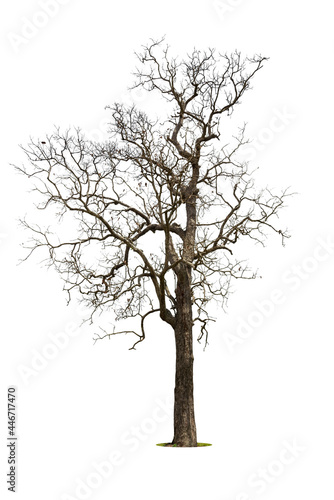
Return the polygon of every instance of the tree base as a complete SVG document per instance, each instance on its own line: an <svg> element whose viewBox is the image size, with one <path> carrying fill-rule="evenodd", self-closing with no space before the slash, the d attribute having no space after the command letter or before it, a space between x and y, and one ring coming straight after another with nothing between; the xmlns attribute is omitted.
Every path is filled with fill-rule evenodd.
<svg viewBox="0 0 334 500"><path fill-rule="evenodd" d="M169 447L187 447L185 446L179 445L175 443L176 444L170 443L158 443L160 444L156 444L156 446ZM193 446L196 447L201 447L208 446L212 446L212 444L206 443L197 443L197 446Z"/></svg>

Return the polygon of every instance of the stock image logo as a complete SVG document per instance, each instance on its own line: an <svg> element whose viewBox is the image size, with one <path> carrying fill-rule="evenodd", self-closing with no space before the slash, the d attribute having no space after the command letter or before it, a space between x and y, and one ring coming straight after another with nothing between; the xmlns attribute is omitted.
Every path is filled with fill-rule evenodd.
<svg viewBox="0 0 334 500"><path fill-rule="evenodd" d="M320 270L323 263L327 261L333 256L334 250L334 238L330 234L326 237L317 237L317 242L312 251L298 262L293 264L282 273L281 278L281 287L276 287L271 290L266 297L253 301L250 310L244 314L237 317L232 328L230 328L222 333L222 338L225 346L230 353L234 353L240 345L244 344L256 331L262 327L266 320L272 317L287 300L296 292L308 283L309 279L313 276Z"/></svg>
<svg viewBox="0 0 334 500"><path fill-rule="evenodd" d="M7 38L13 50L17 53L31 41L36 38L39 34L50 22L54 18L60 13L61 7L67 5L72 0L41 0L38 2L39 8L30 17L20 17L20 26L18 31L12 31L7 34Z"/></svg>

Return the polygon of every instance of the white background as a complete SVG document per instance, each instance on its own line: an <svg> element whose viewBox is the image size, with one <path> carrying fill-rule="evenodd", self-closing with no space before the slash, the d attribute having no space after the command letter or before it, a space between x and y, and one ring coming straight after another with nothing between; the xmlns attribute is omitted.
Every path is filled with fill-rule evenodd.
<svg viewBox="0 0 334 500"><path fill-rule="evenodd" d="M133 498L158 499L182 498L222 500L331 498L334 493L333 480L334 417L333 394L333 244L319 248L319 241L334 241L332 186L334 181L332 154L333 77L332 62L333 39L331 2L243 0L223 0L218 4L196 0L157 2L117 2L78 0L63 1L55 14L40 17L42 1L19 0L5 3L1 8L2 46L1 110L2 114L0 241L1 271L1 355L0 430L1 498L12 498L6 490L6 392L9 385L17 385L18 479L16 499L43 500L85 498L123 500ZM158 403L173 395L174 373L173 332L152 319L146 341L135 351L128 351L133 339L127 336L93 344L94 327L80 329L52 359L36 362L36 357L46 355L52 334L66 331L70 325L77 327L82 319L75 303L67 308L59 275L40 266L37 258L17 267L26 235L16 221L29 210L34 199L25 180L15 174L10 163L20 164L23 158L17 144L27 144L30 135L40 138L54 126L78 125L88 133L101 135L108 115L103 106L126 98L135 62L133 53L150 38L165 35L174 54L211 46L222 52L238 49L245 55L260 53L270 57L237 110L234 122L249 122L248 134L257 141L252 152L254 164L261 166L263 183L277 188L288 186L298 192L282 215L282 226L288 226L292 235L284 249L274 236L265 249L250 247L245 256L260 272L262 279L237 283L226 314L218 310L207 350L195 344L195 401L199 441L213 443L212 447L193 449L158 448L154 444L172 439L172 415L158 410L165 422L155 423ZM122 463L90 490L76 490L77 485L98 480L93 463L102 463L117 449L122 456ZM300 451L291 463L279 465L286 442L297 443ZM247 483L250 477L256 477L261 466L269 471L262 488ZM267 318L258 305L272 299L273 290L280 290L282 304L266 304ZM141 439L123 442L135 426L143 427ZM232 347L226 340L226 331L241 341ZM140 106L149 106L150 98L140 96ZM284 121L277 121L276 114L285 116Z"/></svg>

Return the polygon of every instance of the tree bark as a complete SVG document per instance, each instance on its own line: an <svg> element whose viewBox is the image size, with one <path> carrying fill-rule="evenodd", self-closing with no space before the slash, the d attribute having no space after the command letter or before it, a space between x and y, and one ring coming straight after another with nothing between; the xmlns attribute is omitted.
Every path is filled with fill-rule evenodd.
<svg viewBox="0 0 334 500"><path fill-rule="evenodd" d="M193 364L194 358L193 354L192 319L191 275L190 269L185 267L179 274L177 283L176 294L177 307L176 322L174 329L175 334L176 352L176 368L174 398L174 437L172 443L182 447L197 447L197 436L194 409L193 382Z"/></svg>

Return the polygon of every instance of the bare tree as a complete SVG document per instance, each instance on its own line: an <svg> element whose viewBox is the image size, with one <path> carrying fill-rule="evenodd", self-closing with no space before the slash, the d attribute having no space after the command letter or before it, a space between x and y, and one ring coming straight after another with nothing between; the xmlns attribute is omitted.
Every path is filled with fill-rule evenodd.
<svg viewBox="0 0 334 500"><path fill-rule="evenodd" d="M169 55L169 48L161 41L152 41L138 54L139 66L135 73L135 87L155 92L167 101L167 117L152 120L141 109L116 103L111 107L110 140L101 144L89 141L79 129L62 133L58 129L42 141L32 141L23 149L28 157L27 165L17 168L25 175L36 180L34 189L42 196L38 209L52 211L59 220L72 221L57 226L56 232L22 220L24 225L32 232L29 255L42 246L49 251L48 263L60 273L70 300L73 291L78 291L81 299L91 311L91 321L97 312L112 310L116 319L139 318L139 330L107 331L96 335L96 340L131 331L137 338L131 349L145 339L145 319L155 312L173 329L176 348L176 364L173 445L190 447L197 446L193 391L193 328L199 325L198 340L207 343L209 315L208 304L213 298L222 303L227 299L232 278L252 279L257 275L249 269L246 262L235 257L233 251L238 241L248 238L263 244L269 230L278 233L284 242L287 233L273 225L278 212L288 195L286 191L274 195L268 188L257 190L247 162L236 159L239 150L246 142L243 125L231 146L221 144L220 123L223 116L229 116L250 86L252 78L261 69L266 58L259 55L243 59L239 52L218 55L215 50L195 50L181 61Z"/></svg>

